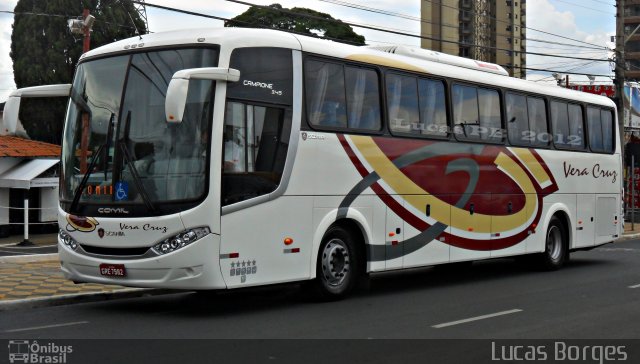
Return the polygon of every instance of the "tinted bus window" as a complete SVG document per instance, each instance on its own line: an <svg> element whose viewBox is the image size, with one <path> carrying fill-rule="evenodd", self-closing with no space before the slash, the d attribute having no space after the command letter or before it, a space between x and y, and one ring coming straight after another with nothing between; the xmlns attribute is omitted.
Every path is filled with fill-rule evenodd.
<svg viewBox="0 0 640 364"><path fill-rule="evenodd" d="M510 142L515 145L528 145L530 144L526 137L529 126L526 97L525 96L508 93L506 97L508 138Z"/></svg>
<svg viewBox="0 0 640 364"><path fill-rule="evenodd" d="M305 61L305 86L307 106L309 122L314 126L329 127L347 127L347 115L345 89L344 74L343 66L338 64L329 63L312 60Z"/></svg>
<svg viewBox="0 0 640 364"><path fill-rule="evenodd" d="M584 149L585 145L584 127L583 112L582 106L573 104L568 104L569 130L569 134L567 142L572 148L577 149Z"/></svg>
<svg viewBox="0 0 640 364"><path fill-rule="evenodd" d="M293 67L291 50L279 48L240 48L233 51L230 61L230 67L240 71L240 81L227 83L227 98L253 100L278 104L291 105L293 98Z"/></svg>
<svg viewBox="0 0 640 364"><path fill-rule="evenodd" d="M568 137L570 134L569 127L568 106L565 102L560 102L552 101L550 105L552 128L554 139L555 145L561 148L570 148L570 145L568 143Z"/></svg>
<svg viewBox="0 0 640 364"><path fill-rule="evenodd" d="M587 107L587 115L589 139L589 143L591 150L599 152L603 152L603 139L601 121L601 112L599 108L591 107Z"/></svg>
<svg viewBox="0 0 640 364"><path fill-rule="evenodd" d="M547 120L546 105L544 100L540 98L527 97L528 112L529 120L529 133L528 138L531 144L537 146L545 146L550 144L550 136L547 127Z"/></svg>
<svg viewBox="0 0 640 364"><path fill-rule="evenodd" d="M482 140L498 142L502 141L501 124L500 97L497 91L479 88L478 90L480 119L480 136Z"/></svg>
<svg viewBox="0 0 640 364"><path fill-rule="evenodd" d="M419 91L420 115L420 133L428 135L447 136L447 117L445 95L445 88L443 82L433 80L419 79L418 84Z"/></svg>
<svg viewBox="0 0 640 364"><path fill-rule="evenodd" d="M613 119L611 111L605 110L601 110L601 122L602 126L603 146L603 151L611 154L614 150L614 136L613 129L614 131Z"/></svg>
<svg viewBox="0 0 640 364"><path fill-rule="evenodd" d="M389 74L386 79L388 113L390 126L391 130L397 132L411 133L417 130L413 127L419 125L419 107L418 96L417 79L413 77Z"/></svg>
<svg viewBox="0 0 640 364"><path fill-rule="evenodd" d="M458 85L453 86L454 121L456 137L460 139L489 141L498 142L502 140L501 123L500 98L497 91L470 86Z"/></svg>
<svg viewBox="0 0 640 364"><path fill-rule="evenodd" d="M480 135L479 130L479 121L478 104L477 89L471 86L457 85L453 85L453 101L454 131L458 139L478 139Z"/></svg>
<svg viewBox="0 0 640 364"><path fill-rule="evenodd" d="M369 69L353 67L346 67L345 71L346 79L346 95L347 101L348 123L348 128L372 130L377 131L381 129L381 122L380 99L378 75L376 71Z"/></svg>

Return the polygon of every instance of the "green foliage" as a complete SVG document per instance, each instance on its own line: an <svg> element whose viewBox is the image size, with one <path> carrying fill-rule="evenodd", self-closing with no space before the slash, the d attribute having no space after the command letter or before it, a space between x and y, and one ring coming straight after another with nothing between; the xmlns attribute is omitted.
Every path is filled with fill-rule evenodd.
<svg viewBox="0 0 640 364"><path fill-rule="evenodd" d="M14 10L17 14L15 15L11 40L11 56L13 63L15 82L18 88L50 84L71 83L77 62L82 53L83 43L83 36L70 34L67 24L68 19L80 17L85 6L96 19L91 36L91 49L96 47L136 35L131 18L135 23L137 28L142 34L146 33L145 23L139 16L131 2L119 0L19 0ZM22 120L28 135L36 140L59 141L59 135L48 139L46 133L51 132L61 134L63 121L60 115L58 102L39 104L37 110L29 110L28 113L43 120ZM19 13L31 13L61 15L62 16L51 16L24 14Z"/></svg>
<svg viewBox="0 0 640 364"><path fill-rule="evenodd" d="M268 9L253 6L243 13L226 22L225 27L232 27L270 28L294 32L300 34L343 41L360 45L365 45L365 37L354 32L351 26L343 23L339 20L334 19L331 15L306 8L300 8L296 7L289 9L284 8L279 4L271 4ZM312 16L313 18L302 16L298 16L280 11L278 10L286 10L298 14Z"/></svg>

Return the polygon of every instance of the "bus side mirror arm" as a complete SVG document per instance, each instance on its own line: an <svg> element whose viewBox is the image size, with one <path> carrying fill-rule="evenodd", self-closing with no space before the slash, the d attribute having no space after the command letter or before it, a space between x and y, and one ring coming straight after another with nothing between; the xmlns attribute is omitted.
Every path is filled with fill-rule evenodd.
<svg viewBox="0 0 640 364"><path fill-rule="evenodd" d="M180 70L173 75L168 87L165 100L165 114L167 123L181 123L183 119L189 86L189 81L193 79L232 82L237 82L240 78L240 71L230 68L210 67L208 68L197 68Z"/></svg>

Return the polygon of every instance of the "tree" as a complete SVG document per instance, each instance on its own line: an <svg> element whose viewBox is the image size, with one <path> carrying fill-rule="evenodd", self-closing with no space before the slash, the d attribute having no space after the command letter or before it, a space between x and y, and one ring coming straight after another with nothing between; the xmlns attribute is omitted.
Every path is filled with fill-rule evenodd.
<svg viewBox="0 0 640 364"><path fill-rule="evenodd" d="M365 40L364 36L355 33L351 27L334 18L329 14L318 12L312 9L295 7L290 9L283 8L280 4L273 4L266 8L253 6L243 13L224 23L226 27L237 27L270 28L293 32L306 35L335 40L339 40L359 45L365 45ZM297 16L291 13L301 14L301 16Z"/></svg>
<svg viewBox="0 0 640 364"><path fill-rule="evenodd" d="M11 56L13 63L15 82L18 88L40 85L66 83L71 83L77 62L82 52L83 37L71 34L67 26L68 19L80 16L86 7L96 19L91 36L91 47L95 48L99 46L136 35L136 27L142 35L146 32L145 23L139 16L132 3L128 1L114 0L19 0L14 10L15 14L11 42ZM21 107L21 119L27 133L32 139L59 144L64 120L60 116L60 100L49 103L34 102L30 108Z"/></svg>

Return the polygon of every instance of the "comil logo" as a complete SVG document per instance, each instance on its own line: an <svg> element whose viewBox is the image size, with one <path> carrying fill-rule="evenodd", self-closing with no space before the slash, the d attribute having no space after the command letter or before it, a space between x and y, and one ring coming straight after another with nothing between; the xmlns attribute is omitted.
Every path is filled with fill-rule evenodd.
<svg viewBox="0 0 640 364"><path fill-rule="evenodd" d="M42 344L37 341L23 340L10 340L8 345L9 361L11 363L49 363L62 364L67 362L68 355L72 353L73 349L71 345L58 345L52 342L49 342Z"/></svg>

